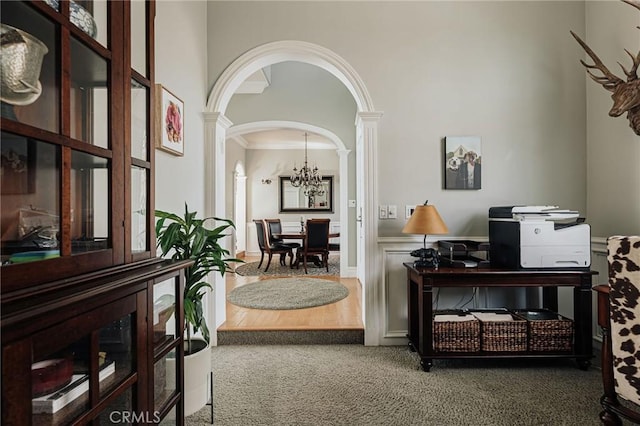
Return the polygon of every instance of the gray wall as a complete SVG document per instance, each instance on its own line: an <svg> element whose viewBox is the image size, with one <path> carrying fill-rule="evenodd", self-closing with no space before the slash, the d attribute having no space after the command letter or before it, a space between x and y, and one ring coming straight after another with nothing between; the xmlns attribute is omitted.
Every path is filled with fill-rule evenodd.
<svg viewBox="0 0 640 426"><path fill-rule="evenodd" d="M554 204L586 213L586 105L584 71L577 60L583 56L568 32L570 28L583 35L585 26L584 2L234 2L209 2L209 82L210 88L224 68L245 51L270 41L292 39L316 43L341 55L361 76L371 95L377 109L384 112L379 136L379 196L381 204L395 204L402 213L405 205L415 205L427 199L437 206L453 235L487 235L487 211L490 206L514 204ZM482 137L483 171L483 189L476 191L442 190L442 138L449 135L476 135ZM401 212L399 219L380 221L381 237L399 235L405 218Z"/></svg>

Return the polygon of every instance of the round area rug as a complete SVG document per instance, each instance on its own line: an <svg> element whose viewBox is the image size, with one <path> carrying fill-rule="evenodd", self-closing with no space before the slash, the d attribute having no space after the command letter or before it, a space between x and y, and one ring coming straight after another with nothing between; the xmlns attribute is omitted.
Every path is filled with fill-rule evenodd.
<svg viewBox="0 0 640 426"><path fill-rule="evenodd" d="M244 307L258 309L281 310L301 309L333 303L345 298L349 293L348 289L338 282L314 278L297 277L293 278L271 279L247 284L233 289L226 298L232 304Z"/></svg>
<svg viewBox="0 0 640 426"><path fill-rule="evenodd" d="M338 276L340 273L340 256L329 256L329 271L324 267L318 267L312 263L308 263L308 274L306 274L302 265L297 268L291 268L288 263L284 266L280 265L278 256L274 256L267 272L263 271L266 267L267 259L264 260L260 268L258 268L259 261L250 262L236 266L235 271L238 275L247 276L304 276L308 275L317 276L327 275Z"/></svg>

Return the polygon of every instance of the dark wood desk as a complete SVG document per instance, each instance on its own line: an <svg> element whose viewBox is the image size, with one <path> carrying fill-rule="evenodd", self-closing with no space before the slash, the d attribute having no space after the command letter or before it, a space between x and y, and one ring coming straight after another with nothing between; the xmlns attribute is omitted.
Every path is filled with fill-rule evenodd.
<svg viewBox="0 0 640 426"><path fill-rule="evenodd" d="M420 355L422 369L427 372L432 366L433 359L444 358L479 358L483 357L498 358L526 357L531 358L575 358L580 368L586 370L590 366L593 355L592 346L592 277L598 273L594 271L524 270L515 270L464 268L414 268L413 263L403 263L407 270L408 328L409 347ZM433 288L450 287L542 287L543 291L542 307L558 312L558 298L557 287L573 287L574 329L574 350L568 353L510 352L436 352L433 347Z"/></svg>

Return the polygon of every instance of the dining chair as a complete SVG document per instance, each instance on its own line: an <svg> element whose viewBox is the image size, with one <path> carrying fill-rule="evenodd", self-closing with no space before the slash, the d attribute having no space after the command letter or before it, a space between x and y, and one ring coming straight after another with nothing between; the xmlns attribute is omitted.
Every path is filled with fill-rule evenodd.
<svg viewBox="0 0 640 426"><path fill-rule="evenodd" d="M258 267L259 269L263 262L265 254L266 252L268 255L268 261L264 272L268 271L273 255L278 253L280 256L280 264L284 266L286 263L286 255L290 255L290 265L293 261L293 249L289 246L277 243L271 243L266 223L264 219L254 219L253 221L256 225L258 243L261 253L261 258Z"/></svg>
<svg viewBox="0 0 640 426"><path fill-rule="evenodd" d="M317 255L320 256L321 264L326 267L327 273L329 269L328 263L329 251L330 219L308 219L306 222L306 233L303 245L298 251L298 258L296 262L298 266L302 261L306 275L308 273L307 264L309 256Z"/></svg>
<svg viewBox="0 0 640 426"><path fill-rule="evenodd" d="M276 244L285 245L290 247L294 249L301 247L300 243L288 241L283 241L285 240L281 238L277 238L274 236L282 233L282 225L280 219L264 219L268 227L269 232L269 236L272 243Z"/></svg>

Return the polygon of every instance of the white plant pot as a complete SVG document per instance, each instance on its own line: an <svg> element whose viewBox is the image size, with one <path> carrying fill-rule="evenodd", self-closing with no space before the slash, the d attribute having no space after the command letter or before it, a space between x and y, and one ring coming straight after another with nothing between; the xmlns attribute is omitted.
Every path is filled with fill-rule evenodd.
<svg viewBox="0 0 640 426"><path fill-rule="evenodd" d="M196 340L195 344L205 345L202 349L195 353L190 355L185 355L184 364L184 417L189 416L204 407L209 400L209 381L211 369L211 355L210 346L200 339L192 339L192 343ZM171 377L175 374L175 359L167 359L167 383L175 383L175 377ZM185 353L187 344L185 341Z"/></svg>

